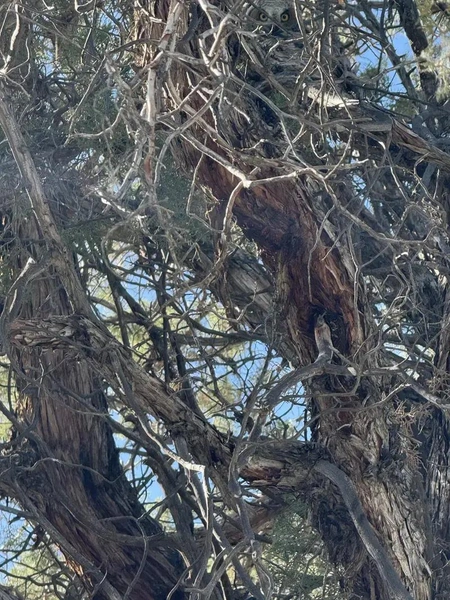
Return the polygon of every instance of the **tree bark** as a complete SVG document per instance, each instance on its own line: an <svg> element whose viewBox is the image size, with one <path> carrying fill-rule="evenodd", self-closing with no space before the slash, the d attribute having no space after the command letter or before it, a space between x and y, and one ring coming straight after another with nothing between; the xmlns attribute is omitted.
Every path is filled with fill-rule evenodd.
<svg viewBox="0 0 450 600"><path fill-rule="evenodd" d="M28 340L18 318L33 318L40 324L50 317L66 317L77 313L93 315L76 275L69 253L60 237L34 163L7 101L5 87L0 87L0 121L24 180L31 207L21 207L27 214L26 218L13 218L16 238L27 240L27 249L18 248L14 274L15 282L9 292L1 319L2 341L17 378L20 410L19 435L30 438L25 464L19 464L4 482L7 492L33 513L37 522L44 521L54 529L68 560L86 583L90 583L97 597L117 600L124 594L131 598L148 598L163 600L176 585L183 570L182 559L163 534L160 526L144 512L132 487L123 474L107 417L107 404L103 393L104 383L90 361L58 347L58 337L45 347ZM11 330L19 325L22 343L19 348L10 343ZM180 598L184 595L175 590L173 597ZM67 332L59 331L55 335L64 337Z"/></svg>
<svg viewBox="0 0 450 600"><path fill-rule="evenodd" d="M168 148L215 201L208 215L215 247L188 262L222 303L232 323L242 320L292 364L295 371L262 398L262 406L243 415L249 425L239 439L222 434L205 416L193 398L150 375L95 315L55 218L41 178L9 102L5 83L0 81L0 123L21 174L28 200L11 218L15 240L10 287L0 321L1 340L17 380L20 414L8 416L15 424L20 463L3 462L1 484L52 537L96 597L129 600L202 597L217 583L196 543L192 513L201 520L213 542L230 557L243 538L253 552L257 541L241 490L242 479L277 501L287 492L299 494L310 505L312 520L323 539L333 562L345 569L346 588L358 599L442 600L450 591L449 540L448 425L445 397L450 346L449 305L444 293L448 271L447 219L450 160L446 143L448 118L436 99L438 80L419 63L423 94L416 92L403 64L394 66L415 107L428 106L409 124L366 101L346 56L339 27L341 7L319 2L292 32L254 31L245 8L238 4L200 2L188 7L166 0L135 7L135 37L129 47L138 47L137 79L147 77L143 114L132 113L149 150L142 167L147 195L132 215L135 220L149 219L170 242L169 222L157 201L158 168ZM168 493L177 518L177 536L169 536L146 512L120 465L112 433L120 427L108 416L107 389L132 413L149 461L177 492ZM266 419L290 386L301 381L310 400L312 444L271 443L263 436ZM396 2L399 18L420 62L428 43L414 2ZM222 514L238 515L241 530L236 536L208 515L214 501L201 497L210 480L220 493ZM263 264L246 262L244 252L231 253L234 222L258 248ZM179 493L167 470L166 458L177 462L191 478L198 499ZM258 600L265 597L239 563L229 561ZM163 425L171 441L158 445L152 419ZM117 86L131 107L137 83ZM361 3L364 28L377 27L370 9ZM235 600L226 590L226 565L217 560L215 566L223 575L222 597ZM105 59L109 78L116 76L109 55ZM394 50L387 42L384 48L395 64Z"/></svg>
<svg viewBox="0 0 450 600"><path fill-rule="evenodd" d="M327 176L324 163L314 159L309 148L298 146L292 151L281 131L282 113L267 118L267 110L277 111L269 93L263 99L260 92L297 77L298 70L289 63L288 51L278 71L269 62L257 64L257 42L240 34L233 47L233 12L222 6L220 16L213 11L198 25L186 51L189 56L215 57L214 69L205 57L195 77L178 61L163 62L158 51L189 29L185 16L172 28L173 5L167 2L152 6L166 27L151 26L142 12L140 25L146 37L161 40L148 65L159 85L167 88L166 110L177 111L183 98L181 114L190 126L182 125L174 149L175 157L195 173L197 182L209 190L218 203L210 221L218 233L216 268L224 267L231 221L235 219L247 237L257 243L264 262L275 282L278 317L288 331L289 343L295 347L294 365L310 365L318 355L313 330L318 315L325 315L330 326L335 355L348 358L356 369L357 377L325 375L304 383L311 394L315 416L314 439L329 450L333 462L351 478L367 516L389 554L395 568L415 600L437 599L448 586L444 572L433 577L435 557L445 554L436 546L435 526L448 520L443 514L433 514L434 496L440 486L430 487L448 463L443 447L447 425L444 413L426 420L434 433L432 444L421 445L421 460L418 455L419 438L406 435L405 424L396 419L395 385L390 377L370 373L379 366L377 326L366 290L363 265L364 241L366 233L380 257L392 265L390 241L365 212L353 189L354 183L345 173L335 178ZM321 66L330 79L321 88L329 100L323 100L322 109L342 124L336 126L336 139L353 140L363 156L377 163L377 142L411 169L416 161L426 157L427 163L449 172L449 156L398 120L351 98L340 88L345 114L332 107L330 97L339 87L335 80L340 51L339 44L331 35ZM381 573L366 554L357 559L333 532L329 517L336 511L324 492L321 503L312 506L313 518L335 562L345 565L351 586L357 597L386 599L391 596ZM212 88L221 81L224 102L211 103L206 110L202 95L194 91L204 80ZM293 117L316 119L320 128L320 108L316 113L312 102L301 105L290 104ZM439 547L448 549L448 533L440 527ZM413 26L401 5L406 31L412 35ZM417 42L413 49L418 55L425 47ZM247 60L245 76L237 69ZM245 31L245 18L237 12L242 27ZM405 395L407 404L414 404L413 396ZM291 86L285 96L293 102ZM253 127L246 129L242 114ZM240 55L232 54L240 44ZM341 72L346 68L342 57ZM260 81L266 79L266 89Z"/></svg>

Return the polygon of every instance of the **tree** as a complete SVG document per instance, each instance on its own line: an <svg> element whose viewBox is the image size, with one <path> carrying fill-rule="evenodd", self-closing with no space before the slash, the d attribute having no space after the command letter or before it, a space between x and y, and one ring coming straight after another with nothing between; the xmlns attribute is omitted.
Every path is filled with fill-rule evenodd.
<svg viewBox="0 0 450 600"><path fill-rule="evenodd" d="M448 412L449 308L447 297L448 257L449 118L446 61L449 6L417 0L293 3L288 26L253 17L256 3L162 0L157 2L57 1L51 6L35 1L2 6L2 75L0 80L2 259L3 308L0 320L6 395L0 409L13 429L3 443L0 492L13 503L3 508L33 524L35 545L73 569L54 584L54 595L67 598L144 599L301 597L300 587L274 583L267 544L274 517L296 507L308 507L311 522L339 573L342 590L353 598L439 600L450 592ZM151 491L155 476L162 492Z"/></svg>

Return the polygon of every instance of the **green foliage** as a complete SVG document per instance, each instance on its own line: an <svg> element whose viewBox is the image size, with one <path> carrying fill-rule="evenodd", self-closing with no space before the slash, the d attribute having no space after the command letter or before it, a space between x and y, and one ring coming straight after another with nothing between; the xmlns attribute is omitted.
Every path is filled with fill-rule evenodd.
<svg viewBox="0 0 450 600"><path fill-rule="evenodd" d="M56 547L49 544L42 530L38 528L33 529L26 525L21 526L20 521L11 527L3 543L3 558L0 568L5 584L11 587L19 597L28 600L58 600L65 595L68 588L73 586L72 578L67 568L63 564L63 557ZM80 593L75 596L78 600L84 596Z"/></svg>
<svg viewBox="0 0 450 600"><path fill-rule="evenodd" d="M340 592L336 579L323 553L322 545L317 533L313 531L308 522L308 511L306 505L297 499L291 497L288 508L275 520L273 532L273 544L269 545L264 556L269 565L274 580L275 596L279 598L291 597L303 600L311 600L318 598L325 600L345 600L346 594Z"/></svg>
<svg viewBox="0 0 450 600"><path fill-rule="evenodd" d="M254 286L227 298L227 268L237 249L243 253L253 268L263 266L254 243L247 241L232 220L232 201L222 189L215 192L229 214L226 232L219 212L207 222L219 203L191 186L165 151L170 135L179 126L179 137L196 134L202 118L206 124L198 141L211 149L222 134L213 102L205 112L159 105L155 124L149 120L147 70L138 66L139 53L159 41L133 30L133 7L130 2L98 2L89 14L78 14L70 0L57 0L48 8L30 6L25 22L32 24L10 77L8 93L34 159L62 239L72 253L80 281L101 322L145 373L159 378L161 389L189 405L191 391L202 414L228 440L239 433L245 441L258 414L258 403L285 372L280 357L272 357L272 342L280 329L297 344L294 311L282 315L279 325L266 302L257 325L248 316L272 282L268 276L261 291L253 271L240 272ZM273 105L264 107L263 134L288 143L271 164L270 157L258 155L263 139L237 153L230 141L221 148L222 167L232 179L248 159L247 180L280 174L302 178L304 196L295 199L308 215L331 198L332 187L340 192L316 219L318 226L308 259L301 256L303 240L297 240L295 220L275 239L273 257L265 257L277 275L287 254L304 261L305 268L314 270L314 255L326 237L327 256L337 256L348 235L351 250L345 264L360 276L359 254L368 246L371 255L360 264L369 266L374 256L385 258L387 249L365 245L363 235L377 226L377 242L385 242L390 232L376 221L377 192L383 195L384 210L419 184L388 164L390 137L372 130L363 140L359 121L370 121L361 110L348 130L352 112L321 107L301 96L308 85L331 87L353 102L371 103L398 113L403 118L413 117L422 105L406 93L405 78L391 54L398 44L399 17L391 7L357 17L351 26L343 27L344 15L337 30L351 58L348 79L319 63L328 51L325 33L310 63L308 78L300 82L293 100L276 88L266 93ZM222 522L226 502L216 489L211 490L211 504L202 506L202 492L190 486L192 473L177 462L177 427L165 427L155 418L123 409L127 396L134 401L132 384L120 373L108 386L96 371L110 408L107 425L112 428L124 472L145 507L171 531L190 533L186 517L192 510L195 527L211 525L210 518ZM274 579L275 599L336 600L344 598L328 564L321 542L309 526L306 507L299 499L292 499L288 509L276 519L272 543L263 553ZM14 216L15 228L3 227L0 272L0 295L5 296L29 255L44 257L46 240L29 239L26 225L35 218L22 179L2 134L0 152L3 213L6 225ZM16 536L2 535L12 564L4 567L8 580L29 600L61 597L70 581L58 551L24 528ZM448 70L450 47L447 11L435 12L432 0L421 0L419 7L430 44L419 66L439 74L441 99L449 95ZM301 389L295 389L282 411L278 405L264 423L263 435L275 439L305 439L307 414ZM270 221L274 213L292 219L282 197L261 215L260 238L280 225ZM241 204L243 228L264 205L266 181L247 205ZM0 374L1 402L14 411L13 388L5 368ZM204 98L219 102L212 85L227 86L226 78L205 78ZM188 63L192 80L207 70L199 52ZM420 68L410 65L408 49L407 78L412 88L420 85ZM386 306L385 282L390 281L388 268L382 271L378 305ZM369 151L375 147L387 157L377 174ZM390 169L402 186L402 195L382 180ZM55 304L58 316L57 293L50 285L42 303ZM376 271L355 284L378 287ZM0 420L0 440L9 442L9 423ZM160 98L162 105L178 83L171 79ZM336 2L331 11L356 9L355 3ZM243 83L247 75L248 62L236 57ZM401 203L391 211L403 215L416 214ZM276 110L293 113L281 128ZM402 246L395 239L395 259L401 264ZM235 96L236 105L245 97L245 85ZM313 289L298 294L312 303ZM435 239L425 234L410 244L419 249L422 238ZM295 406L301 412L299 428L292 412ZM179 60L178 47L172 47L170 60ZM226 140L244 137L239 127ZM25 423L35 434L35 415ZM295 296L293 281L283 282ZM214 538L210 548L220 548L221 541ZM278 289L276 302L288 294ZM300 353L294 357L297 363L307 360ZM363 198L360 211L351 204ZM158 499L152 484L158 478ZM253 98L252 110L262 106ZM187 448L183 460L192 460ZM156 206L151 200L156 185ZM78 455L69 467L77 467ZM279 252L280 266L273 258Z"/></svg>

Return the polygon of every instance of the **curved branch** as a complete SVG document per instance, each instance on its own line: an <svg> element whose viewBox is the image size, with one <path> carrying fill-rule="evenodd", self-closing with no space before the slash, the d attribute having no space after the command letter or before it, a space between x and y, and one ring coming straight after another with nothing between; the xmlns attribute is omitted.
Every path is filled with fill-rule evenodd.
<svg viewBox="0 0 450 600"><path fill-rule="evenodd" d="M320 460L315 464L314 469L332 481L338 488L355 526L367 551L370 555L376 564L380 574L382 576L396 600L413 600L412 596L407 590L393 566L391 560L386 551L381 544L374 530L370 524L366 516L353 484L349 477L340 469L328 461Z"/></svg>

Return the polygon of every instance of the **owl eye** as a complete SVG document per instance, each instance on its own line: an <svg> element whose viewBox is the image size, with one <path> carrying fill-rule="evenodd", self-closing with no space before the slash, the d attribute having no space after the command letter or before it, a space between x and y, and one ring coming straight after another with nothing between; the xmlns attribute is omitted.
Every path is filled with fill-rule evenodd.
<svg viewBox="0 0 450 600"><path fill-rule="evenodd" d="M289 21L290 16L289 11L285 11L285 12L281 14L280 19L281 22L286 23L288 21Z"/></svg>
<svg viewBox="0 0 450 600"><path fill-rule="evenodd" d="M268 19L268 17L266 13L262 12L260 12L259 16L259 20L262 21L266 22Z"/></svg>

